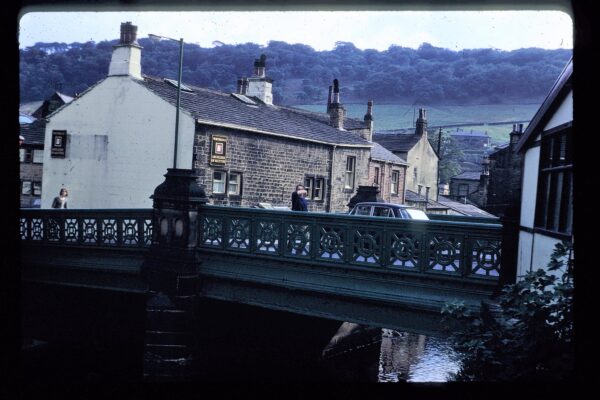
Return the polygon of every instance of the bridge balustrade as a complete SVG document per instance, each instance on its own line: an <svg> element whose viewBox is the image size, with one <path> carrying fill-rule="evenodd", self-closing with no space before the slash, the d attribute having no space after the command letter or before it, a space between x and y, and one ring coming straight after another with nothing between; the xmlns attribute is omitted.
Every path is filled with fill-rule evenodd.
<svg viewBox="0 0 600 400"><path fill-rule="evenodd" d="M339 214L313 213L205 206L201 218L198 247L206 251L215 251L259 257L277 257L300 262L347 266L356 266L419 273L436 273L469 278L497 280L500 274L501 236L501 224L495 223L452 221L426 221L406 220L376 217L362 217Z"/></svg>
<svg viewBox="0 0 600 400"><path fill-rule="evenodd" d="M498 281L501 271L502 225L495 220L476 219L469 223L465 219L448 217L428 221L406 220L376 217L362 217L340 214L310 213L216 206L203 206L200 215L197 249L207 252L292 261L298 263L316 264L352 268L363 268L412 274L433 274L457 277L461 279ZM97 209L93 210L20 210L20 236L23 241L50 245L131 248L146 248L152 244L152 209Z"/></svg>
<svg viewBox="0 0 600 400"><path fill-rule="evenodd" d="M20 219L20 238L24 241L43 244L52 244L70 246L115 247L128 247L132 248L149 247L152 241L152 209L123 209L49 210L21 210Z"/></svg>

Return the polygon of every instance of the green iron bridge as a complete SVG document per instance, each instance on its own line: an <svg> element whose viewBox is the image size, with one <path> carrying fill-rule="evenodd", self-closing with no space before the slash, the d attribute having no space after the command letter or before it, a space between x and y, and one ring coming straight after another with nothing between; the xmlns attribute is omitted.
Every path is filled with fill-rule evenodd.
<svg viewBox="0 0 600 400"><path fill-rule="evenodd" d="M441 308L446 301L461 301L475 312L498 291L501 283L514 281L514 274L503 269L503 227L497 219L442 216L427 221L215 206L207 205L204 193L194 186L192 175L170 168L166 181L154 190L154 209L133 209L55 210L23 209L20 214L21 272L23 282L36 282L142 293L147 293L147 336L152 338L159 332L174 330L170 321L176 310L183 316L194 307L194 299L203 297L349 322L428 334L440 334ZM152 375L155 367L147 367L147 375ZM168 327L153 328L154 323Z"/></svg>
<svg viewBox="0 0 600 400"><path fill-rule="evenodd" d="M201 281L198 292L201 296L359 323L373 324L395 328L408 327L422 331L437 330L436 320L443 302L456 299L475 309L497 289L501 271L501 224L480 219L463 218L423 221L397 219L212 206L204 205L202 209L195 248ZM147 285L142 274L144 260L150 249L153 231L152 210L21 210L20 222L23 279L131 291L147 291ZM425 324L427 313L435 317Z"/></svg>

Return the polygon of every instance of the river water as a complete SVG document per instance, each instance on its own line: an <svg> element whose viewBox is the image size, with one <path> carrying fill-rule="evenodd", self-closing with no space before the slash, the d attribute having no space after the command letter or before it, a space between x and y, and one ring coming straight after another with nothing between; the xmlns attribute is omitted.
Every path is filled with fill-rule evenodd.
<svg viewBox="0 0 600 400"><path fill-rule="evenodd" d="M204 301L200 307L197 334L201 352L197 357L200 366L198 381L219 383L356 382L445 382L459 367L456 357L447 339L310 317L215 301ZM22 373L24 382L85 382L138 381L142 380L144 331L144 298L71 289L65 289L56 295L55 289L44 295L44 288L35 288L35 296L23 297L36 300L23 309L23 326Z"/></svg>

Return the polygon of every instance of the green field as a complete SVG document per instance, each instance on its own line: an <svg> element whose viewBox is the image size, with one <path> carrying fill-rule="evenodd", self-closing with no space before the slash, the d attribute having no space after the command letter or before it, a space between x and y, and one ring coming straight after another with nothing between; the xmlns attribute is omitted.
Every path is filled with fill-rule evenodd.
<svg viewBox="0 0 600 400"><path fill-rule="evenodd" d="M460 127L461 130L468 130L487 131L494 143L502 143L508 141L508 136L512 128L512 124L498 125L475 125L481 123L491 123L509 121L524 121L531 120L541 104L540 104L492 105L437 106L424 106L427 110L427 118L429 126L439 126L455 124L475 124ZM414 119L418 114L418 106L402 104L374 104L373 109L375 131L389 130L414 127ZM362 119L366 112L367 104L344 104L348 116ZM325 112L326 105L300 105L296 107L312 111ZM456 130L456 128L449 128L444 131Z"/></svg>

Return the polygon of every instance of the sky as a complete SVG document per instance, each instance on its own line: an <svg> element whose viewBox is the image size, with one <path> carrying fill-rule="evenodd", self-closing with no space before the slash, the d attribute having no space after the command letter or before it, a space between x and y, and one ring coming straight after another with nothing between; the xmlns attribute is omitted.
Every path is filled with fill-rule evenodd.
<svg viewBox="0 0 600 400"><path fill-rule="evenodd" d="M263 11L211 12L190 11L186 12L79 12L34 12L23 14L19 24L19 48L25 48L39 42L62 42L66 43L109 40L118 39L121 22L129 21L138 26L138 38L146 37L150 33L178 39L183 38L186 43L196 43L203 47L213 47L213 42L219 41L225 44L254 43L265 45L272 40L306 44L318 51L333 49L337 41L352 42L359 49L387 50L390 45L417 48L424 41L434 46L456 50L480 48L492 48L509 51L520 48L535 47L547 49L573 48L573 25L569 15L560 11L306 11L267 12Z"/></svg>

